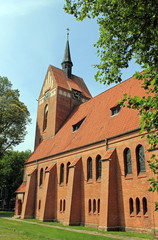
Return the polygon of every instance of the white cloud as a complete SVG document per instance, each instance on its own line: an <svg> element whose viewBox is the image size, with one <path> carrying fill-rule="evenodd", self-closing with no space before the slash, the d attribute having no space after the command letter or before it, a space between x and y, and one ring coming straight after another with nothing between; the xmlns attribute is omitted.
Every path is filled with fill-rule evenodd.
<svg viewBox="0 0 158 240"><path fill-rule="evenodd" d="M35 11L43 7L45 7L53 3L53 4L57 1L55 0L0 0L0 16L15 16L26 15L33 11Z"/></svg>

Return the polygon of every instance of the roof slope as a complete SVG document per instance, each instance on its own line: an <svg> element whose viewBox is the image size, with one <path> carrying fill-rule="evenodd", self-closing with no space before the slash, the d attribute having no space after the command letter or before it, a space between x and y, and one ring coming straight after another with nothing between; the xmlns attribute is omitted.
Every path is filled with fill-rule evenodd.
<svg viewBox="0 0 158 240"><path fill-rule="evenodd" d="M87 87L82 78L79 77L72 74L72 79L69 79L62 70L51 65L48 67L50 67L53 73L55 79L57 83L58 87L64 88L65 89L70 90L70 87L79 91L82 92L82 95L88 98L91 98L91 95Z"/></svg>
<svg viewBox="0 0 158 240"><path fill-rule="evenodd" d="M82 104L75 109L70 116L67 121L60 130L55 136L49 139L45 140L37 147L35 151L28 160L29 163L34 160L39 159L69 150L78 147L86 145L94 142L126 132L139 127L139 118L138 111L126 108L127 107L122 108L118 114L111 117L111 108L117 105L118 101L122 98L125 93L132 96L137 96L135 95L144 96L145 94L144 90L145 89L141 88L141 83L133 77L110 89ZM83 119L84 117L85 119L78 130L72 133L73 128L71 127Z"/></svg>

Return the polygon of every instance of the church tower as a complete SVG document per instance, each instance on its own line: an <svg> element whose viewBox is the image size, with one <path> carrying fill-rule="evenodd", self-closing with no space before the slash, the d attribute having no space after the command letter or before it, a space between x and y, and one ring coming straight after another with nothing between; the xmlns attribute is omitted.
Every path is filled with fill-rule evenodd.
<svg viewBox="0 0 158 240"><path fill-rule="evenodd" d="M36 128L35 145L35 149L39 145L41 141L54 136L62 126L66 120L73 110L75 106L79 105L84 102L90 99L91 95L82 78L79 77L72 74L72 68L73 64L71 60L69 41L68 36L67 39L64 56L62 64L62 70L51 65L49 66L39 98L38 103L38 108Z"/></svg>

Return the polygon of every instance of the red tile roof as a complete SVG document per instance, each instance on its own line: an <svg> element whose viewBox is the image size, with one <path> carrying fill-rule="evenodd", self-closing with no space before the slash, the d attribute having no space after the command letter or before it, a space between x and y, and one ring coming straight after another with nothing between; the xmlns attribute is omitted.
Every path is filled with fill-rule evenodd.
<svg viewBox="0 0 158 240"><path fill-rule="evenodd" d="M82 94L82 95L88 98L91 98L91 95L89 91L82 78L79 77L72 74L72 79L67 78L67 77L63 71L62 70L51 65L48 67L50 67L52 71L58 86L65 89L70 90L70 87L83 93Z"/></svg>
<svg viewBox="0 0 158 240"><path fill-rule="evenodd" d="M21 193L25 192L26 187L26 183L22 183L19 187L15 192L17 193Z"/></svg>
<svg viewBox="0 0 158 240"><path fill-rule="evenodd" d="M102 158L102 160L110 160L110 158L115 150L116 149L110 149L108 150L107 150L105 154Z"/></svg>
<svg viewBox="0 0 158 240"><path fill-rule="evenodd" d="M145 94L144 90L141 86L141 82L132 77L125 81L108 90L84 103L77 107L75 109L70 116L66 122L60 130L55 136L40 143L40 144L35 151L28 160L28 162L43 158L59 153L92 143L101 140L135 129L139 127L139 118L138 111L123 107L117 115L111 117L111 108L115 106L118 101L122 98L125 93L132 96L144 96ZM85 119L78 130L72 133L72 126L78 122L85 117Z"/></svg>

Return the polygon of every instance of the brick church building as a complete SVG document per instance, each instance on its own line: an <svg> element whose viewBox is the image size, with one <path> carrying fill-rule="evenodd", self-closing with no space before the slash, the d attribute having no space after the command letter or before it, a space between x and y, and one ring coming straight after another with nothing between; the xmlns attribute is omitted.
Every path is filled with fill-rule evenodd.
<svg viewBox="0 0 158 240"><path fill-rule="evenodd" d="M148 192L150 185L148 178L153 176L147 161L150 160L152 153L157 154L157 150L151 152L145 139L139 134L140 128L139 115L138 111L123 107L121 108L118 102L125 93L132 96L144 96L144 90L141 86L140 82L133 77L121 83L93 98L92 97L83 79L72 74L72 65L69 46L69 41L67 40L64 57L62 64L62 70L50 65L48 69L38 101L38 109L35 142L35 150L25 164L23 182L16 192L16 197L15 216L20 216L22 219L27 218L36 218L42 221L59 221L66 225L74 225L83 224L87 226L92 226L107 230L116 229L130 231L158 231L158 214L154 210L154 202L158 201L157 193Z"/></svg>

